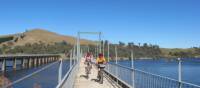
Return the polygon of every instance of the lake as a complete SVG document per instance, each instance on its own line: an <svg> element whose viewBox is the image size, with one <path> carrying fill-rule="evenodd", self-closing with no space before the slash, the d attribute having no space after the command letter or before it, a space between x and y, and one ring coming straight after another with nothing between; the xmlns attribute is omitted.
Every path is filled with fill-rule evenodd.
<svg viewBox="0 0 200 88"><path fill-rule="evenodd" d="M12 87L17 88L31 88L35 87L48 88L55 88L58 84L58 74L59 62L55 62L53 65L42 71L24 80L19 82L12 86ZM17 70L15 71L12 70L12 66L8 67L7 66L7 71L4 75L7 81L8 80L10 81L8 82L13 82L19 79L36 71L48 65L52 64L53 63L48 63L50 64L46 64L38 67L29 68L25 69L21 69L21 66L17 66ZM66 74L69 69L69 61L65 60L66 61L63 61L62 76L63 78L65 73ZM11 65L12 62L11 61L9 62L8 60L8 66ZM18 63L20 63L19 61Z"/></svg>
<svg viewBox="0 0 200 88"><path fill-rule="evenodd" d="M134 66L137 70L138 69L155 74L162 75L160 76L165 76L171 78L179 80L178 79L178 61L176 60L168 60L164 59L152 60L148 60L144 59L146 60L135 60L134 62ZM192 84L200 85L200 78L199 80L200 72L200 59L188 59L184 58L186 59L182 59L182 80L185 82L194 83ZM118 64L129 67L131 67L131 61L119 61Z"/></svg>
<svg viewBox="0 0 200 88"><path fill-rule="evenodd" d="M160 59L156 60L135 60L134 63L134 67L137 69L156 74L163 76L169 77L174 79L178 79L178 64L177 60L169 60L163 59ZM59 63L57 62L51 66L43 71L24 80L18 83L13 86L15 88L31 88L34 86L39 86L42 88L55 88L58 83L58 73ZM200 59L183 59L182 66L182 80L186 82L192 83L198 85L200 85L200 78L199 80L200 72ZM48 65L50 64L48 64L37 67L35 67L27 69L21 69L19 65L17 68L21 70L14 71L10 70L13 68L8 66L7 71L5 74L5 77L12 82L17 80L23 77ZM66 59L63 63L63 73L62 77L69 69L69 61L66 61ZM119 63L118 64L129 67L131 67L131 61L127 61L119 61ZM113 63L115 62L110 62Z"/></svg>

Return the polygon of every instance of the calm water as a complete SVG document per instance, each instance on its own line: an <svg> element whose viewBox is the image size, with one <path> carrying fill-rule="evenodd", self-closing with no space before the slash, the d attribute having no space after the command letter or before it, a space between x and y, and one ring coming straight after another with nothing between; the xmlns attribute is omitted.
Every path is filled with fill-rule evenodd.
<svg viewBox="0 0 200 88"><path fill-rule="evenodd" d="M152 73L157 74L164 76L166 76L174 79L178 79L178 62L175 60L170 60L172 61L161 59L157 60L137 60L134 62L135 66L135 68ZM200 74L200 59L183 59L182 66L182 79L183 81L195 84L200 85L200 78L199 80ZM119 61L119 65L120 64L124 66L131 67L131 61Z"/></svg>
<svg viewBox="0 0 200 88"><path fill-rule="evenodd" d="M59 62L57 62L48 68L42 71L37 74L30 77L18 83L13 86L15 88L33 88L35 86L40 86L42 88L55 88L58 83L58 74ZM53 64L51 63L37 67L26 69L21 69L21 67L19 66L17 66L18 71L12 71L12 67L9 67L7 69L7 73L6 71L5 77L11 82L15 81L29 74L31 74L31 73L36 71L50 64ZM66 75L66 73L69 69L69 61L63 61L63 69L62 76L63 78L65 73ZM9 63L12 63L12 62L8 62L8 67L9 65ZM18 64L20 63L19 61ZM11 64L10 65L11 66Z"/></svg>
<svg viewBox="0 0 200 88"><path fill-rule="evenodd" d="M156 74L163 75L161 76L165 76L175 79L179 78L178 77L178 63L176 60L170 61L162 59L158 59L160 60L137 60L134 62L135 66L135 68L149 72ZM37 74L26 79L25 80L18 83L13 86L15 88L32 88L37 85L41 87L42 88L55 88L58 83L58 73L59 63L56 63L47 69ZM183 73L182 71L183 77L183 81L188 82L195 84L200 85L200 78L199 80L200 72L200 59L189 59L185 60L184 58L182 65ZM27 69L21 69L19 65L17 68L22 70L12 71L11 68L13 67L8 67L7 70L8 70L6 74L5 75L11 82L15 81L27 75L44 67L48 65L43 65L43 66ZM63 74L65 74L69 69L69 61L64 61L63 64ZM129 67L131 66L131 62L129 61L119 61L119 64ZM11 63L13 62L9 62L7 63Z"/></svg>

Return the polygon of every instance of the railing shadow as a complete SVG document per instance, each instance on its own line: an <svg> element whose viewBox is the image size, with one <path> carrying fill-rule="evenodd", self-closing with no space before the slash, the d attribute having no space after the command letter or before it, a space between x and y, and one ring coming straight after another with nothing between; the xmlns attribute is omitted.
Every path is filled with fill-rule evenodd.
<svg viewBox="0 0 200 88"><path fill-rule="evenodd" d="M97 79L91 79L91 81L98 82L100 81Z"/></svg>
<svg viewBox="0 0 200 88"><path fill-rule="evenodd" d="M88 79L89 77L86 75L80 75L81 79L82 78Z"/></svg>

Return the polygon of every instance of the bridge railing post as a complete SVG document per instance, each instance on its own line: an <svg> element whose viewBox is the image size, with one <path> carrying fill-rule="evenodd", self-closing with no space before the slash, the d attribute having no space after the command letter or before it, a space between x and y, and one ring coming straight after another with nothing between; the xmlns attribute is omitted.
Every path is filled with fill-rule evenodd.
<svg viewBox="0 0 200 88"><path fill-rule="evenodd" d="M73 51L71 49L70 54L70 68L72 68L72 55Z"/></svg>
<svg viewBox="0 0 200 88"><path fill-rule="evenodd" d="M178 75L179 87L177 88L182 88L182 65L181 67L182 62L181 58L178 58Z"/></svg>
<svg viewBox="0 0 200 88"><path fill-rule="evenodd" d="M134 60L133 51L131 51L131 66L133 70L132 71L132 87L135 88L135 74L134 71L135 73L134 64Z"/></svg>
<svg viewBox="0 0 200 88"><path fill-rule="evenodd" d="M104 57L105 55L105 53L104 46L105 48L104 41L102 41L102 46L103 50L102 48L103 54Z"/></svg>
<svg viewBox="0 0 200 88"><path fill-rule="evenodd" d="M102 42L101 37L102 33L100 31L99 34L99 45L100 43L99 47L99 51L100 49L99 53L102 53L101 46L102 48L101 40Z"/></svg>
<svg viewBox="0 0 200 88"><path fill-rule="evenodd" d="M74 49L72 49L72 65L74 65Z"/></svg>
<svg viewBox="0 0 200 88"><path fill-rule="evenodd" d="M108 54L107 59L108 57L108 63L110 62L110 46L108 41L107 45L108 43ZM110 73L110 68L109 64L108 65L108 70Z"/></svg>
<svg viewBox="0 0 200 88"><path fill-rule="evenodd" d="M115 47L115 56L116 54L115 60L115 64L118 64L118 55L117 48L117 44ZM115 71L116 69L115 73L116 77L120 76L118 74L118 67L116 67ZM118 85L118 81L117 79L117 83Z"/></svg>
<svg viewBox="0 0 200 88"><path fill-rule="evenodd" d="M58 84L60 84L62 80L62 59L60 59L59 69L58 78Z"/></svg>

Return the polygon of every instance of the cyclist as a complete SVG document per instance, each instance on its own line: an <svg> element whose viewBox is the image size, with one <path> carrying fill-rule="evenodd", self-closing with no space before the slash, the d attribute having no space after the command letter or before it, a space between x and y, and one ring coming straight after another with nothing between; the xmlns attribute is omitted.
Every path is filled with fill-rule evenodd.
<svg viewBox="0 0 200 88"><path fill-rule="evenodd" d="M103 55L104 54L99 54L99 56L96 61L96 62L98 69L98 74L97 78L100 84L103 84L103 71L105 67L106 61Z"/></svg>
<svg viewBox="0 0 200 88"><path fill-rule="evenodd" d="M89 74L91 74L92 64L92 55L88 52L85 57L85 62L83 63L87 66L85 68L86 76L87 80L89 78Z"/></svg>

